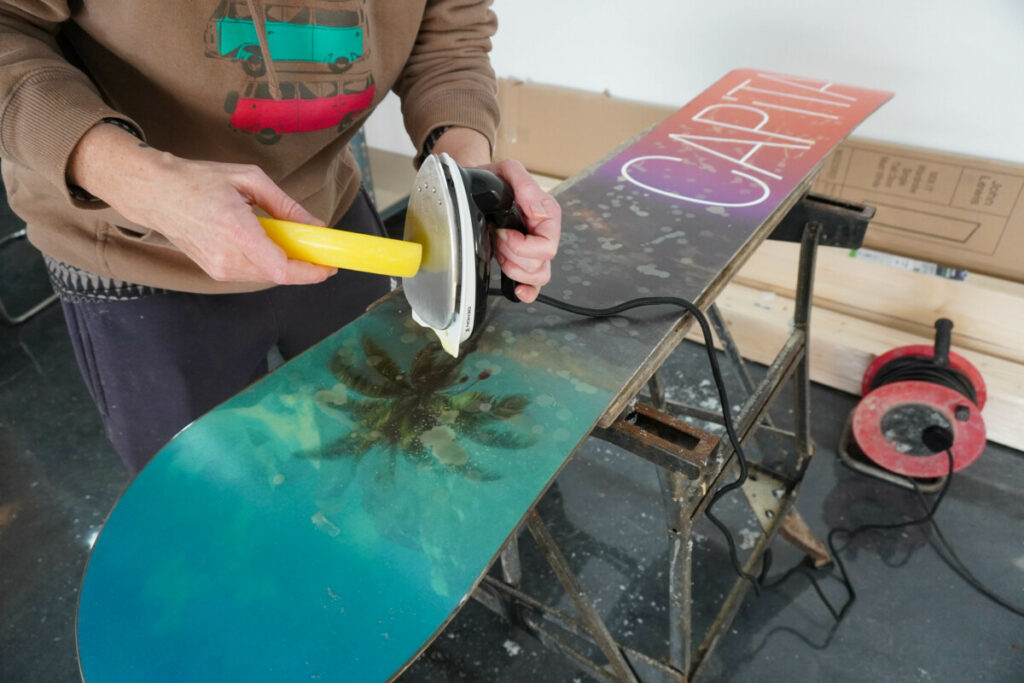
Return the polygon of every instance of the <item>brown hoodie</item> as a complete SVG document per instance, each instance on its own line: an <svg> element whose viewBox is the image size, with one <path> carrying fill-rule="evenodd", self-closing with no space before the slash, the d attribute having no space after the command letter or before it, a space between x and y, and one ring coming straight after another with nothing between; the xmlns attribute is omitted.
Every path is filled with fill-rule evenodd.
<svg viewBox="0 0 1024 683"><path fill-rule="evenodd" d="M487 57L496 22L488 0L284 0L284 5L255 0L193 0L186 2L151 0L0 0L0 159L11 208L26 221L31 242L51 257L98 275L152 287L207 293L255 290L260 285L216 282L159 234L127 221L106 205L77 201L70 196L65 180L68 156L87 130L107 116L131 122L152 146L186 158L258 165L307 210L333 224L353 200L359 185L358 170L347 142L390 89L400 96L407 130L418 148L436 126L455 125L477 129L493 143L498 117L494 76Z"/></svg>

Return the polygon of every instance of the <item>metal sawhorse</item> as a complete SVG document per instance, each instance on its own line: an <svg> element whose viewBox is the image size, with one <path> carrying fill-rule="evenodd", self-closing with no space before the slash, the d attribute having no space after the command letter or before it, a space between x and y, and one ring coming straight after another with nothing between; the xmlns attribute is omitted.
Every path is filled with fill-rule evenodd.
<svg viewBox="0 0 1024 683"><path fill-rule="evenodd" d="M729 627L751 584L745 578L737 577L706 634L694 650L692 582L692 528L708 506L715 491L736 475L736 453L729 442L679 419L688 418L721 424L722 416L700 408L666 400L656 371L648 382L646 395L630 396L625 411L591 433L657 465L662 494L668 511L669 563L668 573L669 651L667 662L617 642L599 614L537 511L529 512L525 525L576 608L576 617L543 603L522 589L523 573L519 555L518 532L513 533L500 555L501 578L488 573L472 597L566 656L596 679L607 681L639 681L638 664L662 681L694 681L704 673L711 654ZM810 433L809 327L817 246L859 247L875 209L808 194L783 218L768 239L801 242L792 332L758 384L753 380L717 307L711 302L707 312L728 360L737 368L747 395L733 422L743 445L762 430L792 438L795 450L767 451L759 462L749 458L749 479L742 488L763 530L743 567L745 573L756 576L764 554L779 533L810 555L819 566L830 560L827 550L810 532L796 512L795 504L802 479L814 451ZM792 379L794 393L794 431L780 430L767 414L785 384ZM604 655L603 663L594 660L597 649Z"/></svg>

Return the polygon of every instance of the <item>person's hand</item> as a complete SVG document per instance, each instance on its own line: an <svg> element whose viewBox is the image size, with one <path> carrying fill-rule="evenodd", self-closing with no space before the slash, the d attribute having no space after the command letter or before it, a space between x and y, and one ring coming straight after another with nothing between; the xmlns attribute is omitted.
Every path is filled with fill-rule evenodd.
<svg viewBox="0 0 1024 683"><path fill-rule="evenodd" d="M306 284L320 282L334 274L336 269L290 259L265 233L253 210L257 206L272 217L296 222L323 225L283 191L256 166L186 160L152 149L118 127L100 124L91 129L81 140L69 160L69 179L106 202L129 221L160 233L194 261L215 280L283 284Z"/></svg>
<svg viewBox="0 0 1024 683"><path fill-rule="evenodd" d="M498 229L495 254L503 272L519 284L514 292L521 301L529 303L535 301L541 288L551 280L551 263L557 254L561 231L561 209L554 197L544 191L519 161L507 160L481 167L496 173L511 186L529 234L524 234L512 229Z"/></svg>

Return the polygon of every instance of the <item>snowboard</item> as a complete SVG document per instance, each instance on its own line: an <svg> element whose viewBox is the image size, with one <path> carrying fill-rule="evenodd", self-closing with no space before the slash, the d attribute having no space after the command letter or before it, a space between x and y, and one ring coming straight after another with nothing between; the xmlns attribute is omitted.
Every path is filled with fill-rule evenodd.
<svg viewBox="0 0 1024 683"><path fill-rule="evenodd" d="M351 323L198 419L169 442L129 486L109 516L92 550L80 593L77 636L82 675L86 681L382 681L395 678L430 644L463 605L504 544L606 412L637 385L680 336L685 314L668 308L639 309L615 318L584 319L536 304L514 304L493 296L486 322L457 358L446 355L430 332L414 323L400 289ZM703 306L807 189L829 153L853 128L891 96L885 92L754 70L732 71L670 117L558 188L555 194L563 210L563 236L546 294L581 306L602 307L645 296L682 296Z"/></svg>

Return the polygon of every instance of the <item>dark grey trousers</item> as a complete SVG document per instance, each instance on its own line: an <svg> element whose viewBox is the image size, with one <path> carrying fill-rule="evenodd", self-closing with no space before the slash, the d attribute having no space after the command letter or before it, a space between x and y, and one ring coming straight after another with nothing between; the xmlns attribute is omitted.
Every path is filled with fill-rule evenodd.
<svg viewBox="0 0 1024 683"><path fill-rule="evenodd" d="M276 346L285 360L295 356L363 313L368 305L385 294L391 286L387 277L340 270L337 275L318 285L280 286L254 293L210 295L170 292L151 294L137 299L82 303L62 302L77 361L102 417L107 436L130 473L135 476L178 431L268 372L268 352ZM361 192L338 226L350 230L383 236L384 229L379 216L365 193Z"/></svg>

